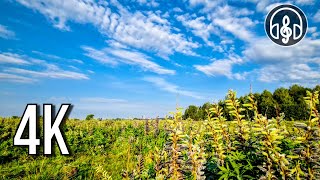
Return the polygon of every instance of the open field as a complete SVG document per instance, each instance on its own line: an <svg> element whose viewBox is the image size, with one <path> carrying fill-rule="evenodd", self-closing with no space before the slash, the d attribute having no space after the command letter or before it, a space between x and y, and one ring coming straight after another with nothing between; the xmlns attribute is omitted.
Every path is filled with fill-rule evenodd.
<svg viewBox="0 0 320 180"><path fill-rule="evenodd" d="M320 0L116 0L0 0L0 180L101 180L320 180Z"/></svg>
<svg viewBox="0 0 320 180"><path fill-rule="evenodd" d="M214 105L208 112L207 121L194 121L190 119L183 120L181 111L177 109L173 119L163 120L101 120L67 120L63 128L71 152L71 156L62 156L56 146L55 156L30 156L26 147L19 147L13 146L13 137L20 118L0 118L0 179L22 178L31 179L46 179L50 178L69 179L155 179L274 179L320 179L320 157L319 131L320 125L319 116L316 106L319 102L317 93L307 93L305 100L308 107L310 118L303 121L285 121L282 114L275 118L269 119L258 113L256 104L253 96L248 96L245 104L240 104L236 98L234 92L230 91L226 101L228 112L232 119L228 122L223 113L223 109L218 105Z"/></svg>

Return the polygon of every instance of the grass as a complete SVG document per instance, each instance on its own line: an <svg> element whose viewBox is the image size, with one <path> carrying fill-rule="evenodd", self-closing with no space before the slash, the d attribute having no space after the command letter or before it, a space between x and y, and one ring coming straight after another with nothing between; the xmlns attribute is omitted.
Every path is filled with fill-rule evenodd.
<svg viewBox="0 0 320 180"><path fill-rule="evenodd" d="M161 131L156 139L153 134L144 135L144 121L104 121L92 120L88 121L72 120L67 120L64 130L71 153L70 157L60 155L60 150L56 147L54 156L44 156L40 155L34 156L29 156L27 150L27 146L23 147L13 146L13 138L15 129L21 119L2 118L0 128L0 159L1 163L0 168L0 179L24 178L29 179L66 178L72 177L80 179L87 178L91 179L103 175L107 177L110 176L116 179L121 179L124 170L131 171L135 168L136 156L141 154L144 156L148 155L155 147L161 148L163 146L165 133ZM130 156L128 161L128 149L130 149Z"/></svg>
<svg viewBox="0 0 320 180"><path fill-rule="evenodd" d="M207 111L207 119L203 121L184 120L179 109L173 114L175 119L161 120L118 120L67 120L63 129L72 155L66 156L60 155L59 149L55 146L55 154L51 156L45 156L41 155L33 156L28 155L27 147L21 147L13 146L13 137L20 118L0 118L0 179L129 179L277 179L320 179L320 169L320 147L319 138L320 126L319 115L316 107L319 101L317 92L309 93L305 100L308 107L310 118L302 121L285 121L282 114L275 118L270 119L258 113L254 96L249 96L245 104L241 104L236 97L235 92L229 91L226 102L228 111L231 118L227 120L222 107L215 105ZM41 146L38 151L42 152Z"/></svg>

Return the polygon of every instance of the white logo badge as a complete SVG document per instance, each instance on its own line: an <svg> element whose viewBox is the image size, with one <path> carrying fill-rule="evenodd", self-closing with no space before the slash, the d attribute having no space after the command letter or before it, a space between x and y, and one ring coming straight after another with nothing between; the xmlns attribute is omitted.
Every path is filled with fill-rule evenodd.
<svg viewBox="0 0 320 180"><path fill-rule="evenodd" d="M265 29L268 36L271 40L277 44L284 46L290 46L295 44L302 40L305 35L307 31L307 20L305 15L300 9L295 6L291 5L280 5L271 10L268 15L266 19L265 25Z"/></svg>

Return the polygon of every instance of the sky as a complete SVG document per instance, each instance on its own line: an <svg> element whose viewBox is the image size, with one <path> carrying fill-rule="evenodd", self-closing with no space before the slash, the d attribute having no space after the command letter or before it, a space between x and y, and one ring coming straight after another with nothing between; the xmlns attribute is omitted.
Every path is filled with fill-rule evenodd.
<svg viewBox="0 0 320 180"><path fill-rule="evenodd" d="M251 84L254 92L261 92L265 89L272 91L279 87L288 87L293 84L299 84L310 87L315 86L320 79L320 1L310 0L277 1L265 0L226 1L220 0L111 0L1 0L0 8L0 116L21 116L28 103L54 103L57 109L61 103L71 103L73 107L70 117L83 118L92 113L97 117L105 118L162 117L175 110L176 104L185 109L189 104L200 105L206 102L216 102L224 97L229 89L237 90L238 95L249 94ZM273 43L266 35L264 28L264 21L267 14L272 8L283 3L295 4L306 14L309 27L305 38L294 46L282 47Z"/></svg>

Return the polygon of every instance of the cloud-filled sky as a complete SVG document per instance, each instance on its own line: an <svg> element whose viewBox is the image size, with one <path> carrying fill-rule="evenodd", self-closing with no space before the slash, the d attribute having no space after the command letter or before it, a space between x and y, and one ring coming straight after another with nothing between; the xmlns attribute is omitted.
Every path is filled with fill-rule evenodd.
<svg viewBox="0 0 320 180"><path fill-rule="evenodd" d="M278 87L296 83L312 87L320 81L320 1L314 0L273 1L269 0L224 1L220 0L178 0L172 1L148 0L5 0L0 2L0 116L21 115L27 103L53 103L58 106L62 103L70 103L74 105L71 117L83 118L90 112L101 118L124 117L148 117L163 116L174 110L177 103L182 107L192 104L200 105L208 101L212 102L224 98L228 89L234 89L241 95L247 94L251 83L254 91L259 92L265 89L273 90ZM297 45L290 47L280 47L267 38L264 29L264 20L268 12L279 3L294 4L303 10L307 16L309 27L306 37Z"/></svg>

